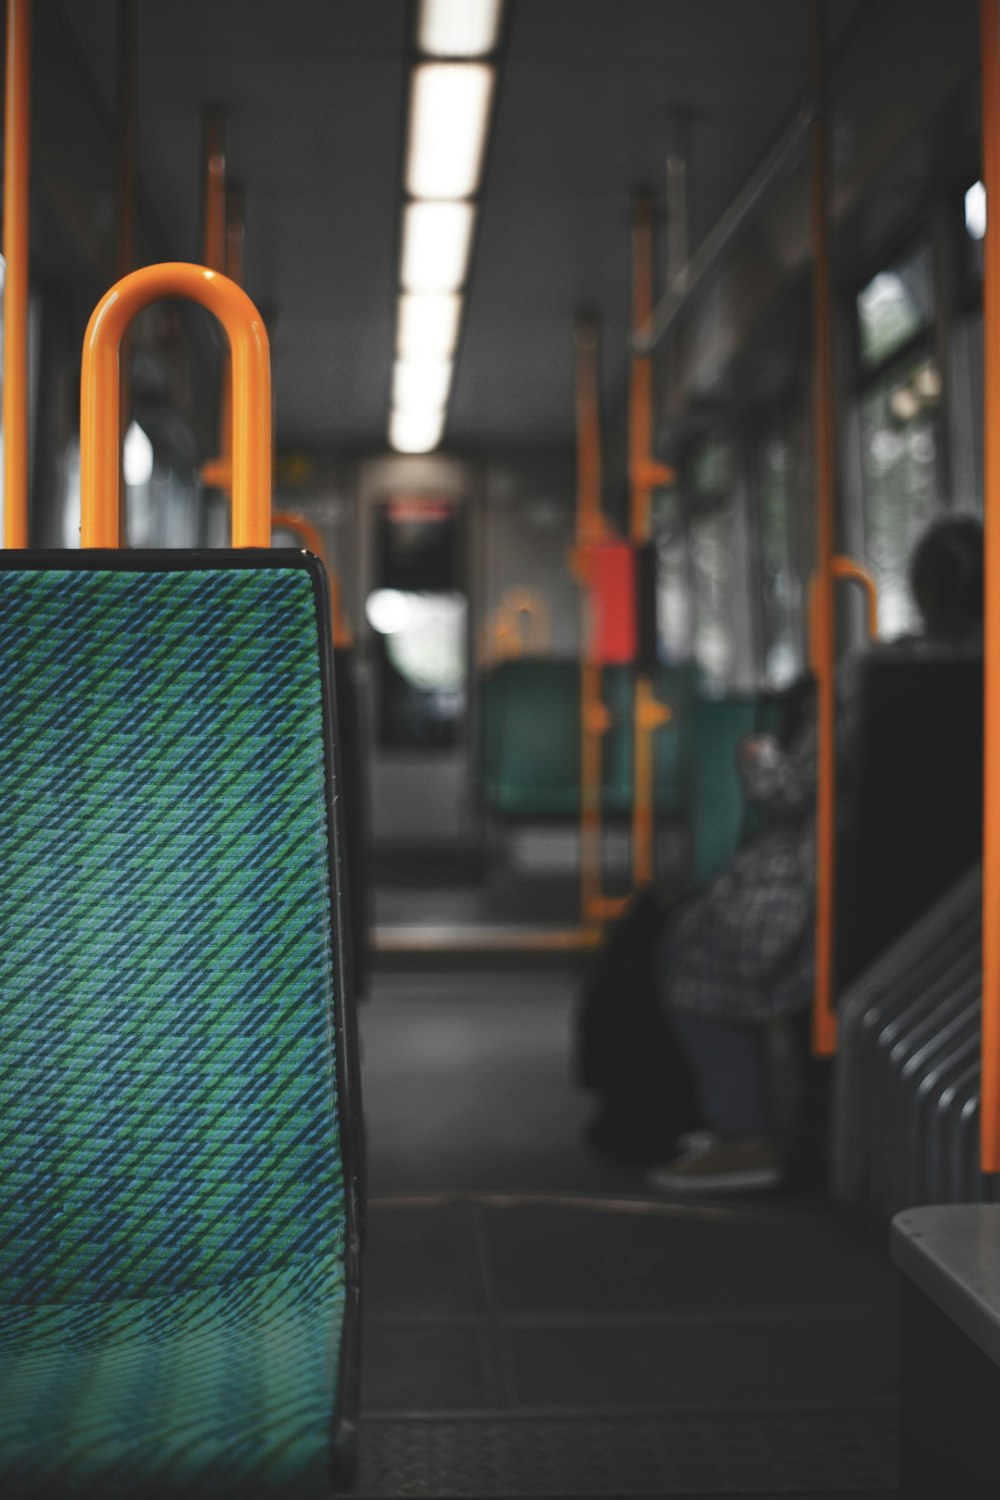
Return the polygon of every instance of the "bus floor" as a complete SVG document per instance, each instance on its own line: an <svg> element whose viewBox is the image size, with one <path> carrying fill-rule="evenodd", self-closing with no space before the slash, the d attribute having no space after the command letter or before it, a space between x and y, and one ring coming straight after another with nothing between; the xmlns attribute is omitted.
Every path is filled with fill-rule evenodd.
<svg viewBox="0 0 1000 1500"><path fill-rule="evenodd" d="M641 1173L591 1156L579 1138L589 1102L572 1084L569 1063L573 1000L580 978L569 970L463 972L451 969L377 973L361 1021L369 1176L358 1496L880 1496L896 1495L896 1295L885 1252L830 1205L817 1184L760 1199L682 1206L647 1194Z"/></svg>

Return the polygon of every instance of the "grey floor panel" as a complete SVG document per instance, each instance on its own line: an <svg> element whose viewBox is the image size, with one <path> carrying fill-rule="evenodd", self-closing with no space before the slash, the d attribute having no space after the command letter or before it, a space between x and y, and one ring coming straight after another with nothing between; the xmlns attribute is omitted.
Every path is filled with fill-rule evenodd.
<svg viewBox="0 0 1000 1500"><path fill-rule="evenodd" d="M382 1319L417 1318L451 1318L481 1314L485 1306L475 1221L467 1203L461 1201L443 1202L433 1201L409 1205L404 1200L392 1205L371 1204L368 1241L365 1257L365 1306Z"/></svg>
<svg viewBox="0 0 1000 1500"><path fill-rule="evenodd" d="M590 1103L573 1087L570 1062L577 977L559 973L465 977L453 973L379 977L363 1018L371 1194L365 1270L359 1500L409 1496L633 1496L889 1497L896 1489L892 1275L884 1255L813 1191L689 1208L646 1195L643 1174L594 1159L580 1142Z"/></svg>
<svg viewBox="0 0 1000 1500"><path fill-rule="evenodd" d="M894 1295L891 1269L854 1228L827 1211L788 1213L672 1206L654 1202L601 1210L568 1199L562 1206L487 1210L490 1254L498 1304L504 1311L557 1313L584 1309L593 1313L626 1314L648 1312L724 1315L750 1310L879 1306Z"/></svg>
<svg viewBox="0 0 1000 1500"><path fill-rule="evenodd" d="M362 1422L361 1465L355 1494L359 1500L379 1500L392 1496L422 1497L661 1496L666 1497L748 1495L766 1497L895 1495L895 1418L884 1412L839 1412L765 1416L734 1413L661 1418L550 1418L391 1419Z"/></svg>
<svg viewBox="0 0 1000 1500"><path fill-rule="evenodd" d="M756 1319L722 1322L696 1321L656 1325L585 1326L514 1329L504 1335L511 1349L516 1397L518 1406L719 1410L737 1405L784 1408L865 1406L892 1403L896 1386L895 1319L843 1318L823 1321L797 1318L784 1321Z"/></svg>
<svg viewBox="0 0 1000 1500"><path fill-rule="evenodd" d="M406 1326L367 1323L363 1335L363 1408L366 1413L385 1412L484 1411L501 1405L500 1392L493 1373L492 1346L487 1329L472 1322L452 1325Z"/></svg>

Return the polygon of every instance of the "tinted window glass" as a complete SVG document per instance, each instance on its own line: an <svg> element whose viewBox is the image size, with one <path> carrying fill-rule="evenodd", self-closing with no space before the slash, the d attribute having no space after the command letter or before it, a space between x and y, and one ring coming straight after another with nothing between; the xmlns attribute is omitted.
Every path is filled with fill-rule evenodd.
<svg viewBox="0 0 1000 1500"><path fill-rule="evenodd" d="M933 298L931 260L928 247L921 245L875 276L856 297L861 364L868 369L874 369L930 324L933 317Z"/></svg>

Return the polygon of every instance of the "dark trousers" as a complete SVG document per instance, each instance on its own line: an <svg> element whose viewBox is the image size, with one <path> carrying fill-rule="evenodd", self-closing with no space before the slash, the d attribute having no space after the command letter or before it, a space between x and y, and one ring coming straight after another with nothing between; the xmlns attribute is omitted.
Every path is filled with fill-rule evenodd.
<svg viewBox="0 0 1000 1500"><path fill-rule="evenodd" d="M693 1073L702 1113L709 1127L722 1136L766 1133L767 1125L760 1039L760 1027L736 1024L677 1010L667 1012L667 1022L675 1034Z"/></svg>

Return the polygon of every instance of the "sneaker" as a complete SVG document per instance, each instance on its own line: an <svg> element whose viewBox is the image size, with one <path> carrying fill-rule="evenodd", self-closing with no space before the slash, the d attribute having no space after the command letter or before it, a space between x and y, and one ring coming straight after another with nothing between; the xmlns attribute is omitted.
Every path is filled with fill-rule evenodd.
<svg viewBox="0 0 1000 1500"><path fill-rule="evenodd" d="M680 1196L762 1192L780 1185L784 1177L783 1169L770 1140L762 1135L723 1137L707 1132L697 1132L686 1136L682 1152L665 1166L655 1168L646 1175L649 1185L655 1189Z"/></svg>

